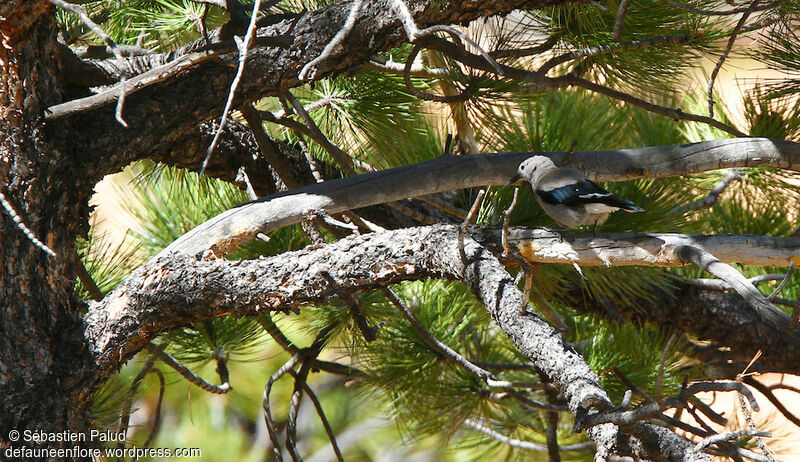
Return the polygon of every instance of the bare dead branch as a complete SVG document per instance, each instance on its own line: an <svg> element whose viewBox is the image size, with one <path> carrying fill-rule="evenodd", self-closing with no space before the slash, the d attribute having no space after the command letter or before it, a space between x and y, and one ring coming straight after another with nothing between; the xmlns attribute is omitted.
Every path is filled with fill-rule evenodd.
<svg viewBox="0 0 800 462"><path fill-rule="evenodd" d="M45 113L45 119L49 121L67 117L99 108L116 101L118 102L121 94L128 93L130 88L138 90L169 79L180 73L211 59L218 57L220 52L212 50L190 53L131 78L109 89L87 97L72 100L49 107Z"/></svg>
<svg viewBox="0 0 800 462"><path fill-rule="evenodd" d="M697 444L696 448L702 451L707 447L720 442L735 440L745 437L756 436L769 437L773 436L770 432L753 430L739 430L715 435L707 437Z"/></svg>
<svg viewBox="0 0 800 462"><path fill-rule="evenodd" d="M677 250L680 246L695 247L713 255L722 262L764 266L784 266L794 261L800 262L800 238L776 238L754 235L694 235L647 233L564 233L555 234L547 230L524 228L510 228L507 233L507 244L529 263L554 263L569 264L576 262L583 266L648 266L671 267L694 263L681 258ZM487 229L475 232L473 237L501 253L502 230ZM749 287L754 284L744 279Z"/></svg>
<svg viewBox="0 0 800 462"><path fill-rule="evenodd" d="M702 270L707 271L724 280L733 287L735 291L748 301L763 317L778 325L788 325L789 318L785 313L776 307L744 277L741 273L731 266L722 262L709 252L692 246L683 245L667 250L673 252L682 261L695 264Z"/></svg>
<svg viewBox="0 0 800 462"><path fill-rule="evenodd" d="M711 208L716 204L720 196L730 184L737 180L741 179L742 175L741 169L737 168L727 169L724 175L712 188L708 195L704 198L675 208L671 213L680 214L690 210L695 210L703 208Z"/></svg>

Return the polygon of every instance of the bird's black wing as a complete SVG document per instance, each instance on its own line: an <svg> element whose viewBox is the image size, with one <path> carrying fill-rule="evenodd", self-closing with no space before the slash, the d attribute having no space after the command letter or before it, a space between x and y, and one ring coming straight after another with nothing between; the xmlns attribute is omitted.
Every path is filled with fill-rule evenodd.
<svg viewBox="0 0 800 462"><path fill-rule="evenodd" d="M630 210L640 210L631 202L614 196L601 186L591 180L585 179L584 180L549 190L536 190L537 195L546 203L555 205L560 204L570 206L585 204L599 203L614 207Z"/></svg>

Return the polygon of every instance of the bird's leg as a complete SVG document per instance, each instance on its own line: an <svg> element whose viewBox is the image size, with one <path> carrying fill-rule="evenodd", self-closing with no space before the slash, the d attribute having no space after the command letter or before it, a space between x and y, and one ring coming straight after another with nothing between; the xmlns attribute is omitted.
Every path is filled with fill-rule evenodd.
<svg viewBox="0 0 800 462"><path fill-rule="evenodd" d="M593 238L596 237L596 230L598 223L598 221L596 220L593 225L592 228L592 234Z"/></svg>

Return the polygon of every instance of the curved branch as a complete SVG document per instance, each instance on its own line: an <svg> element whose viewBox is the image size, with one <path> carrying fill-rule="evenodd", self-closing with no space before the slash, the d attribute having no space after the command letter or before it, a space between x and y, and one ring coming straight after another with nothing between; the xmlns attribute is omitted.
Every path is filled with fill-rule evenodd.
<svg viewBox="0 0 800 462"><path fill-rule="evenodd" d="M257 233L265 233L302 221L307 211L320 210L330 215L358 208L399 200L404 198L484 185L503 185L514 175L519 164L531 155L548 155L559 165L568 153L535 153L531 152L453 156L443 156L431 161L329 181L260 199L225 212L190 231L167 247L160 255L175 252L192 255L211 249L220 254L226 253L242 243L256 238ZM766 166L800 171L800 144L787 141L758 138L727 139L691 144L610 151L574 152L570 165L597 181L619 181L645 177L652 178L691 174L720 168Z"/></svg>
<svg viewBox="0 0 800 462"><path fill-rule="evenodd" d="M92 303L84 319L86 326L85 334L101 375L111 374L157 333L194 320L225 315L248 316L267 310L284 310L306 303L320 302L332 297L406 280L441 278L461 281L473 291L505 333L559 389L573 413L586 412L590 407L605 411L613 407L590 367L558 334L553 328L536 315L519 311L523 296L506 270L490 252L470 238L465 239L465 251L470 258L466 266L461 261L458 249L458 229L454 226L431 226L350 237L323 247L286 253L271 258L247 261L205 260L179 255L154 260L136 272L101 302ZM631 431L647 441L622 445L620 451L649 459L648 449L670 453L670 460L705 460L688 442L668 430L643 424ZM617 452L617 442L622 435L616 426L607 424L594 427L586 431L602 453Z"/></svg>

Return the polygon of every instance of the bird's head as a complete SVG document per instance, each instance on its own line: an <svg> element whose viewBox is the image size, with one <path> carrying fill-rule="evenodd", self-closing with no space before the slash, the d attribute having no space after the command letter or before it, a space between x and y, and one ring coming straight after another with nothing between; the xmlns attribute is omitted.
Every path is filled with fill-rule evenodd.
<svg viewBox="0 0 800 462"><path fill-rule="evenodd" d="M519 184L526 182L531 183L535 181L536 176L557 167L555 165L549 157L541 156L537 155L529 158L522 162L519 166L516 174L508 181L506 185Z"/></svg>

